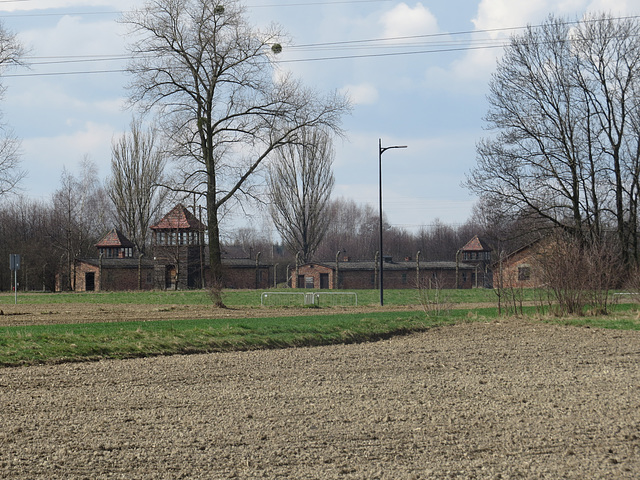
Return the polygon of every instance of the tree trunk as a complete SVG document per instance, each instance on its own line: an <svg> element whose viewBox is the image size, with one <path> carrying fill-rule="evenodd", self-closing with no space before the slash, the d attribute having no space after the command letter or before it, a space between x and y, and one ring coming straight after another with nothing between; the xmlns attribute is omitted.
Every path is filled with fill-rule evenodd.
<svg viewBox="0 0 640 480"><path fill-rule="evenodd" d="M210 271L211 275L211 284L210 288L214 304L217 307L224 308L225 306L222 300L223 278L223 271L221 259L221 255L220 236L218 218L218 206L216 205L215 186L209 183L209 193L207 197L207 212L209 244Z"/></svg>

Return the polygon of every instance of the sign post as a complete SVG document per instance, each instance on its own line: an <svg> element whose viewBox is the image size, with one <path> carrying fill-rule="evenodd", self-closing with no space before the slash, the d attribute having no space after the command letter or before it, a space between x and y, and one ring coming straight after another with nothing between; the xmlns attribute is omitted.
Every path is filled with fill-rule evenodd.
<svg viewBox="0 0 640 480"><path fill-rule="evenodd" d="M17 271L20 270L20 254L10 254L10 268L13 273L14 271L14 286L15 300L15 304L17 304Z"/></svg>

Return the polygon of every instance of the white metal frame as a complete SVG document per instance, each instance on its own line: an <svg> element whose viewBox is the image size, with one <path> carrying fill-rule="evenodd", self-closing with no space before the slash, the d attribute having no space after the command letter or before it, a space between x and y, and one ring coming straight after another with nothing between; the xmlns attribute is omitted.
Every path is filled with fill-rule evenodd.
<svg viewBox="0 0 640 480"><path fill-rule="evenodd" d="M313 305L321 305L321 299L334 297L339 295L352 297L354 301L354 306L358 306L357 294L354 292L263 292L261 295L261 306L265 306L265 300L270 296L289 296L300 297L300 306Z"/></svg>

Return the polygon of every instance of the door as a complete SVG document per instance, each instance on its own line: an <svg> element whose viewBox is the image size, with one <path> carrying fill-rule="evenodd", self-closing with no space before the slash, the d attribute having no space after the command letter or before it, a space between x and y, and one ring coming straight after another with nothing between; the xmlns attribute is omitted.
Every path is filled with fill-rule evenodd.
<svg viewBox="0 0 640 480"><path fill-rule="evenodd" d="M320 289L329 289L329 274L327 273L321 273L320 276Z"/></svg>
<svg viewBox="0 0 640 480"><path fill-rule="evenodd" d="M88 291L94 291L95 289L95 273L93 272L86 272L85 275L85 290Z"/></svg>
<svg viewBox="0 0 640 480"><path fill-rule="evenodd" d="M169 290L175 289L176 285L177 275L177 270L175 266L171 265L167 265L165 272L165 288Z"/></svg>

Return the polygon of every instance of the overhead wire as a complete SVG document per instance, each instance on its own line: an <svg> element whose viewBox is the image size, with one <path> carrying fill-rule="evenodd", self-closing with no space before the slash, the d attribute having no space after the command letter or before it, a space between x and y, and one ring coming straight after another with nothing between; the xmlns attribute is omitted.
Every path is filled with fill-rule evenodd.
<svg viewBox="0 0 640 480"><path fill-rule="evenodd" d="M353 51L354 53L322 56L311 56L278 60L278 64L375 58L393 57L484 50L504 47L508 39L493 37L489 34L510 32L524 29L540 27L540 25L461 31L353 40L287 45L286 49L295 53L309 54L314 52ZM131 58L123 54L113 54L111 55L81 55L77 56L67 55L43 57L25 57L25 66L50 65L106 61L124 61ZM5 74L2 77L11 78L115 73L126 72L124 68L89 70L62 72L32 72ZM295 5L305 5L383 1L388 0L339 0L333 1L298 3ZM624 16L616 19L629 19L640 18L640 16ZM580 23L580 21L573 21L566 24ZM483 34L488 36L473 39ZM365 52L374 50L371 54ZM395 50L386 52L380 50ZM358 50L364 53L355 53Z"/></svg>
<svg viewBox="0 0 640 480"><path fill-rule="evenodd" d="M299 2L287 3L259 4L245 6L248 8L279 8L309 6L338 5L349 4L382 3L387 3L395 0L324 0L322 1ZM0 18L37 17L61 16L72 15L70 16L89 15L121 15L130 11L118 10L111 11L56 12L37 12L0 14ZM5 3L30 2L35 0L0 0L0 4Z"/></svg>

